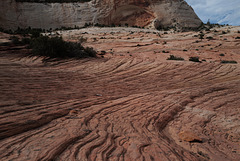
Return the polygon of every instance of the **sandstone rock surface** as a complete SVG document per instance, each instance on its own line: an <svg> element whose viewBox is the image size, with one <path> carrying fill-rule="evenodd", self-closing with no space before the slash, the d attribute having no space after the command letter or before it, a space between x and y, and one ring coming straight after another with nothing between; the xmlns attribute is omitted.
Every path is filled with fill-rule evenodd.
<svg viewBox="0 0 240 161"><path fill-rule="evenodd" d="M189 131L183 131L178 134L181 140L189 142L202 142L202 139L195 134Z"/></svg>
<svg viewBox="0 0 240 161"><path fill-rule="evenodd" d="M72 27L77 26L81 27L85 25L85 23L102 24L109 25L113 24L117 25L121 24L123 25L127 24L131 26L140 26L142 27L147 26L159 28L160 27L174 26L181 27L198 27L201 23L201 21L194 12L192 8L183 0L142 0L138 1L134 0L93 0L89 2L81 3L39 3L15 2L15 0L5 0L0 2L0 27L7 29L15 29L18 27L23 28L27 27L49 29L49 28Z"/></svg>
<svg viewBox="0 0 240 161"><path fill-rule="evenodd" d="M78 41L79 37L88 38L83 46L91 46L100 52L105 51L104 58L75 60L69 59L50 62L42 62L40 58L30 58L25 55L27 48L0 46L0 157L2 161L34 160L61 160L65 161L102 160L117 161L115 160L140 161L146 160L167 161L183 160L188 161L240 161L240 155L240 111L240 50L240 40L236 38L239 34L240 27L217 28L208 33L204 31L206 37L212 36L214 40L203 39L202 41L196 42L199 38L195 37L196 32L173 33L163 34L162 32L132 28L89 28L80 30L64 31L59 31L63 38L70 41ZM203 143L182 141L179 135L183 131L189 131L192 140L201 138ZM185 61L166 60L171 54L176 56L183 57ZM189 56L198 56L202 63L196 63L188 61ZM239 64L221 64L220 60L236 60ZM8 39L6 34L0 34L0 39ZM223 36L222 31L231 31ZM222 52L226 56L219 56Z"/></svg>

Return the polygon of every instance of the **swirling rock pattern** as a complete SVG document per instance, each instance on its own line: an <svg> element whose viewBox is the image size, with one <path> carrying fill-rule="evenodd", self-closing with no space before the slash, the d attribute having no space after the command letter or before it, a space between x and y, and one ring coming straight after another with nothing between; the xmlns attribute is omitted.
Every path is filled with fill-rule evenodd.
<svg viewBox="0 0 240 161"><path fill-rule="evenodd" d="M162 27L174 26L181 27L197 27L201 25L201 21L190 6L185 1L181 0L131 0L93 0L89 2L81 3L39 3L17 2L14 0L5 0L0 2L0 27L7 29L28 28L29 26L33 28L40 28L44 29L66 27L76 27L74 26L83 27L87 23L110 25L114 24L117 25L121 24L122 25L128 24L130 26L138 26L145 27L143 26Z"/></svg>
<svg viewBox="0 0 240 161"><path fill-rule="evenodd" d="M219 64L217 53L207 49L208 46L199 50L200 57L212 57L211 61L201 63L170 61L165 59L170 53L155 53L157 49L181 53L183 57L196 51L194 47L208 43L212 45L222 42L224 43L215 50L231 52L227 58L231 57L239 60L238 40L232 39L232 34L226 35L228 42L224 42L220 39L213 41L204 40L198 44L194 43L193 32L185 33L164 35L143 30L138 31L99 29L80 30L88 39L85 45L89 46L93 45L100 50L106 50L105 58L100 59L64 60L46 63L42 63L40 58L35 59L23 57L24 49L16 50L1 48L0 65L0 100L0 160L77 160L81 161L88 160L164 160L225 160L240 160L239 139L240 69L239 64ZM67 31L64 36L73 40L79 31ZM189 47L187 52L183 52L180 47ZM189 138L193 138L189 140L180 138L183 134ZM104 39L95 39L101 36L105 35ZM197 142L194 138L201 139ZM168 42L162 44L163 40Z"/></svg>

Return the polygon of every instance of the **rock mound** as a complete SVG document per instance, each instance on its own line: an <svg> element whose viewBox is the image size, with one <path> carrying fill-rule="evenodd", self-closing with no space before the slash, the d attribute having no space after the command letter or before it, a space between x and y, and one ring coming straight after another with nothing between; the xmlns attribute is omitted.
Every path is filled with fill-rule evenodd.
<svg viewBox="0 0 240 161"><path fill-rule="evenodd" d="M184 28L193 28L198 27L201 23L201 21L190 6L183 0L141 0L137 1L133 0L93 0L89 2L80 3L40 3L18 2L14 0L5 0L0 2L0 27L7 29L16 29L17 27L24 28L28 27L50 29L48 28L71 27L77 26L81 27L88 23L110 25L119 25L138 26L142 27L149 26L157 28L173 26Z"/></svg>

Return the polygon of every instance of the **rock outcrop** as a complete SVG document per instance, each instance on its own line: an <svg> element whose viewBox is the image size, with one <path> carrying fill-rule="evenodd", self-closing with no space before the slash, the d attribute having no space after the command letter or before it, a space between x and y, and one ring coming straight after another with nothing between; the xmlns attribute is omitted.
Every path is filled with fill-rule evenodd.
<svg viewBox="0 0 240 161"><path fill-rule="evenodd" d="M201 21L190 6L183 0L107 0L93 0L89 2L79 3L40 3L18 2L14 0L5 0L0 2L0 27L7 29L16 29L17 27L24 28L28 27L50 29L48 28L71 27L77 26L82 27L85 23L102 24L109 25L113 24L117 25L121 24L122 25L128 24L130 26L142 26L140 27L150 26L155 28L172 26L183 27L198 27L201 23Z"/></svg>
<svg viewBox="0 0 240 161"><path fill-rule="evenodd" d="M204 39L200 42L195 32L189 32L165 34L161 31L132 28L89 28L67 31L56 31L65 39L73 42L82 37L88 40L82 44L86 47L93 47L105 58L66 59L43 62L41 57L27 57L24 46L0 46L0 161L139 161L240 161L240 75L240 40L234 39L239 35L240 27L228 27L218 28L204 33L206 38L212 36L215 40ZM186 61L166 60L170 55L181 56ZM239 64L221 64L220 60L236 60ZM202 63L189 62L188 58L198 56ZM0 34L0 42L10 39L11 35ZM230 30L222 38L222 32ZM218 55L225 52L225 56Z"/></svg>

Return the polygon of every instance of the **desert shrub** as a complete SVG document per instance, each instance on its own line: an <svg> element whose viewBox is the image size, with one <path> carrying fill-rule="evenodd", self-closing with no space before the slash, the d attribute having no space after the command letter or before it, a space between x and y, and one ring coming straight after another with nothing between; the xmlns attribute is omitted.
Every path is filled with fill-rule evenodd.
<svg viewBox="0 0 240 161"><path fill-rule="evenodd" d="M210 31L210 28L206 28L205 31Z"/></svg>
<svg viewBox="0 0 240 161"><path fill-rule="evenodd" d="M224 56L226 55L222 53L220 54L218 55L220 56Z"/></svg>
<svg viewBox="0 0 240 161"><path fill-rule="evenodd" d="M12 44L17 45L25 45L30 44L31 39L29 38L25 38L27 37L22 38L22 40L18 39L20 38L16 36L11 36L10 39L12 43Z"/></svg>
<svg viewBox="0 0 240 161"><path fill-rule="evenodd" d="M20 44L19 38L16 36L11 36L10 39L13 44L18 45Z"/></svg>
<svg viewBox="0 0 240 161"><path fill-rule="evenodd" d="M166 59L169 60L174 60L183 61L185 59L183 58L172 55L171 54L169 58Z"/></svg>
<svg viewBox="0 0 240 161"><path fill-rule="evenodd" d="M222 34L227 34L227 32L223 31L222 30Z"/></svg>
<svg viewBox="0 0 240 161"><path fill-rule="evenodd" d="M96 52L93 49L89 48L85 48L79 43L72 42L68 42L64 41L61 37L53 37L51 38L46 36L42 36L35 39L33 39L30 45L30 46L32 49L32 55L41 56L43 56L49 58L68 58L75 57L79 58L88 57L94 57L96 56Z"/></svg>
<svg viewBox="0 0 240 161"><path fill-rule="evenodd" d="M204 33L200 33L199 35L199 39L202 39L200 40L204 39Z"/></svg>
<svg viewBox="0 0 240 161"><path fill-rule="evenodd" d="M79 39L79 41L80 43L87 42L87 38L84 38L82 35Z"/></svg>
<svg viewBox="0 0 240 161"><path fill-rule="evenodd" d="M169 51L167 51L163 50L162 53L169 53Z"/></svg>
<svg viewBox="0 0 240 161"><path fill-rule="evenodd" d="M234 38L236 39L240 39L239 35L238 37Z"/></svg>
<svg viewBox="0 0 240 161"><path fill-rule="evenodd" d="M226 64L237 64L237 62L232 60L231 61L227 60L222 60L221 63Z"/></svg>
<svg viewBox="0 0 240 161"><path fill-rule="evenodd" d="M185 49L183 51L185 52L189 50Z"/></svg>
<svg viewBox="0 0 240 161"><path fill-rule="evenodd" d="M87 54L88 57L96 57L97 52L92 48L90 47L86 47L84 50Z"/></svg>
<svg viewBox="0 0 240 161"><path fill-rule="evenodd" d="M189 61L197 62L201 62L199 60L199 57L191 57L190 56Z"/></svg>
<svg viewBox="0 0 240 161"><path fill-rule="evenodd" d="M30 38L22 38L21 43L23 45L25 45L30 44L31 40Z"/></svg>
<svg viewBox="0 0 240 161"><path fill-rule="evenodd" d="M0 32L3 32L9 34L13 34L13 31L11 29L7 30L0 27Z"/></svg>
<svg viewBox="0 0 240 161"><path fill-rule="evenodd" d="M206 39L211 40L215 39L211 36L208 37L206 37Z"/></svg>
<svg viewBox="0 0 240 161"><path fill-rule="evenodd" d="M32 28L30 27L26 28L22 28L18 27L18 29L14 31L14 34L24 35L22 36L30 35L32 38L36 38L40 36L42 32L45 32L45 30L40 28Z"/></svg>

